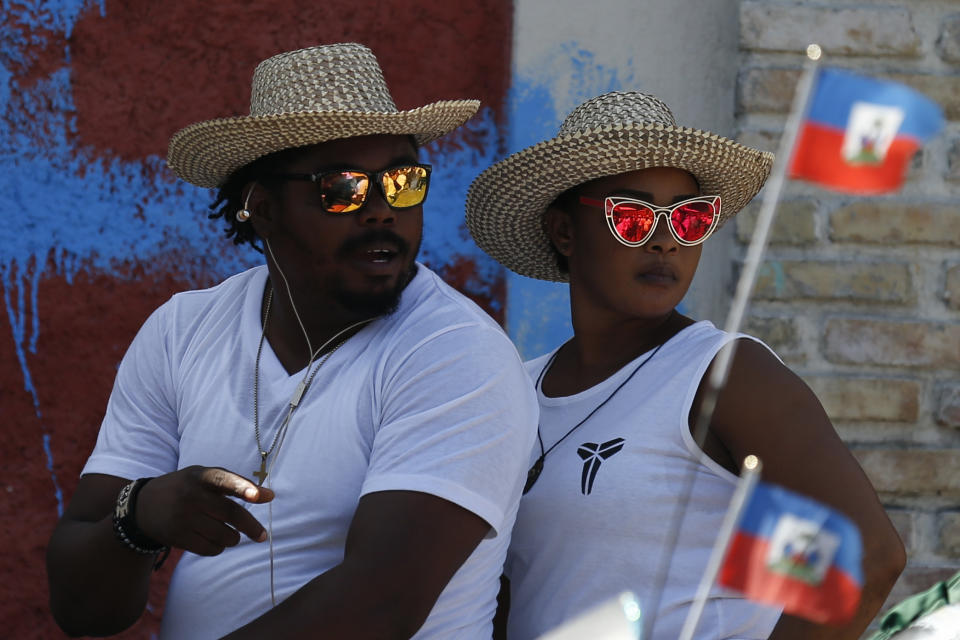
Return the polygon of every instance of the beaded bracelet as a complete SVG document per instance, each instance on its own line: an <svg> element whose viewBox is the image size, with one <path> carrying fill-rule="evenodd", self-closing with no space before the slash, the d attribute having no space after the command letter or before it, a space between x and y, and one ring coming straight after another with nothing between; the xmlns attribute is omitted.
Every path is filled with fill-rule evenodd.
<svg viewBox="0 0 960 640"><path fill-rule="evenodd" d="M155 570L160 568L170 553L170 547L158 543L146 536L137 526L134 517L138 493L147 482L153 479L148 477L135 480L125 485L119 492L112 520L113 524L113 529L118 539L128 548L140 554L158 556L153 568Z"/></svg>

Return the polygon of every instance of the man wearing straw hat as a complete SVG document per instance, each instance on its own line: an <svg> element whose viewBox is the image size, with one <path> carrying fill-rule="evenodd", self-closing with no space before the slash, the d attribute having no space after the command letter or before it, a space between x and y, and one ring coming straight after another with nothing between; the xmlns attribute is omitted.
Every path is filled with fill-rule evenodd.
<svg viewBox="0 0 960 640"><path fill-rule="evenodd" d="M71 634L114 634L134 623L145 607L151 572L173 547L185 550L172 577L160 634L167 638L354 637L489 638L496 591L536 424L536 404L515 348L487 315L416 260L431 169L418 160L417 147L462 125L479 107L476 101L441 101L408 111L397 111L373 53L359 44L339 44L284 53L262 62L254 72L250 116L197 123L175 134L170 143L168 163L179 176L195 185L220 188L216 204L234 240L263 246L267 264L229 278L214 288L177 294L146 321L121 363L96 446L48 549L51 606L58 623Z"/></svg>

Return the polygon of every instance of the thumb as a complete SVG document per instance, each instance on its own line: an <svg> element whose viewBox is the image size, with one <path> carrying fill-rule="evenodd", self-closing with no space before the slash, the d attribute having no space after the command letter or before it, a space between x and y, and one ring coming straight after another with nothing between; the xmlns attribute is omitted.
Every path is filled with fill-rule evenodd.
<svg viewBox="0 0 960 640"><path fill-rule="evenodd" d="M225 469L216 467L202 469L201 474L201 480L205 485L222 494L239 498L247 502L260 504L271 501L274 497L274 493L271 489L258 486L250 480L240 475Z"/></svg>
<svg viewBox="0 0 960 640"><path fill-rule="evenodd" d="M261 504L273 501L275 494L273 490L269 488L255 485L251 483L253 489L249 488L245 489L244 494L241 498L248 502L256 504Z"/></svg>

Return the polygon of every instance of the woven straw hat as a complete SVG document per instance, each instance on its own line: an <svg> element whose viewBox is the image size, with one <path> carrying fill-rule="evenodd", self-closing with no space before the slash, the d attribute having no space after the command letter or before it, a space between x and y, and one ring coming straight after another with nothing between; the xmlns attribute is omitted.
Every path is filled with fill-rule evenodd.
<svg viewBox="0 0 960 640"><path fill-rule="evenodd" d="M260 63L253 73L250 116L222 118L193 124L177 132L170 140L167 165L182 179L201 187L219 187L236 170L265 155L282 150L343 138L377 134L413 135L420 145L442 136L461 125L478 110L478 100L438 101L412 110L398 111L388 89L378 62L371 50L361 44L343 43L308 48L276 55Z"/></svg>
<svg viewBox="0 0 960 640"><path fill-rule="evenodd" d="M678 126L667 105L654 96L637 92L611 92L586 101L575 109L562 124L556 137L518 152L493 165L476 178L469 189L466 202L466 221L473 238L486 253L514 272L542 280L567 281L569 277L557 268L555 253L544 228L543 214L551 202L568 189L593 179L651 167L674 167L686 170L697 179L704 195L720 195L722 201L720 225L745 206L761 189L771 169L774 156L704 131Z"/></svg>

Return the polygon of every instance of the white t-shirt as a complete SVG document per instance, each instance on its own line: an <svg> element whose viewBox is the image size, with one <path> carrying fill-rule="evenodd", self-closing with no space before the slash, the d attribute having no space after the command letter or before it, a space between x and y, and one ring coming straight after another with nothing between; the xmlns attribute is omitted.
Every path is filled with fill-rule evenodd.
<svg viewBox="0 0 960 640"><path fill-rule="evenodd" d="M679 534L651 638L644 640L677 640L737 480L698 448L690 433L688 417L700 380L719 349L734 337L702 321L678 333L647 361L652 352L642 355L598 385L569 397L547 397L537 388L541 408L540 429L545 449L551 447L609 396L610 400L547 454L539 480L521 501L506 566L511 583L508 637L512 640L530 640L628 589L639 596L642 615L649 617L655 605L654 582L668 544L668 531L683 481L693 473L694 485ZM780 610L750 603L734 592L713 587L695 637L700 640L726 638L749 639L768 638L779 617ZM536 381L552 353L526 363L529 375ZM541 453L535 443L531 465ZM610 396L629 377L629 382Z"/></svg>
<svg viewBox="0 0 960 640"><path fill-rule="evenodd" d="M271 505L277 598L283 600L311 579L342 562L347 531L360 497L371 492L402 490L430 493L462 506L487 521L493 529L449 582L416 638L490 638L498 582L535 433L537 403L515 348L495 321L421 264L417 274L404 291L397 312L368 324L335 351L319 371L294 414L266 484L277 493ZM146 321L121 363L96 446L83 471L132 478L158 476L191 465L220 466L250 478L260 465L253 427L254 362L261 333L260 311L268 270L261 266L237 275L210 289L177 294ZM216 638L245 624L271 608L268 545L243 539L214 558L185 553L173 574L160 632L163 638ZM259 403L261 442L268 448L303 372L289 375L265 340L260 364ZM268 505L246 505L265 527L269 522Z"/></svg>

